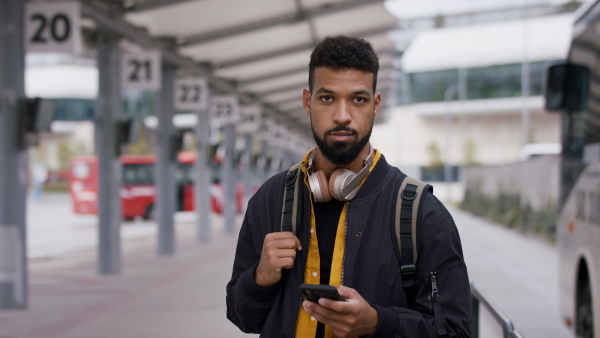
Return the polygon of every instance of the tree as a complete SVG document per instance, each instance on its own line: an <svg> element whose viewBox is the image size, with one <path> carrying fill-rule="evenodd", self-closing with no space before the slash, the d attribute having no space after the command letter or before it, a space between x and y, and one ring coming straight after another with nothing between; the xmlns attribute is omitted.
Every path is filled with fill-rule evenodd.
<svg viewBox="0 0 600 338"><path fill-rule="evenodd" d="M148 155L153 153L148 141L149 139L149 134L146 126L142 123L140 127L138 138L135 143L130 144L128 147L129 154L134 155Z"/></svg>

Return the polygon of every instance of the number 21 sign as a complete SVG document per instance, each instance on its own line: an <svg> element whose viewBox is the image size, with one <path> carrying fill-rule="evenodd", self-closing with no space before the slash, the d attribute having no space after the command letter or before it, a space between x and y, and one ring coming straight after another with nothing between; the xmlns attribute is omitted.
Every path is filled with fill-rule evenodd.
<svg viewBox="0 0 600 338"><path fill-rule="evenodd" d="M159 51L148 51L147 52L123 53L121 59L121 84L123 89L135 89L155 91L160 90L161 84L161 56Z"/></svg>

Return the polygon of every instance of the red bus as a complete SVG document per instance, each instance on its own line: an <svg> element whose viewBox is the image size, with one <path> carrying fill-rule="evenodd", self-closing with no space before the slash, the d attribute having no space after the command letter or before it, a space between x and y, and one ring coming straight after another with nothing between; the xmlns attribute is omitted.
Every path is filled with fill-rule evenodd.
<svg viewBox="0 0 600 338"><path fill-rule="evenodd" d="M155 198L154 173L155 156L150 155L122 155L120 159L123 166L122 173L122 184L120 192L123 219L130 220L140 216L146 219L153 219ZM97 214L98 176L98 162L95 156L75 157L71 162L69 173L69 190L73 205L73 213L78 214ZM191 152L183 152L178 155L179 162L177 168L176 180L177 184L177 211L194 211L193 164L196 158L196 154ZM210 188L211 211L219 214L223 212L224 198L224 188L217 182L213 182ZM242 210L242 206L244 193L242 185L236 185L236 208L239 214Z"/></svg>

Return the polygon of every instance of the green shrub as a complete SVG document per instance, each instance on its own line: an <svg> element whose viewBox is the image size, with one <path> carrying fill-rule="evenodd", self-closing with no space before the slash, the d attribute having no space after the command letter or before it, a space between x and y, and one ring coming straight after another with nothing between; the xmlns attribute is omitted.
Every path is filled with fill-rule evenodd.
<svg viewBox="0 0 600 338"><path fill-rule="evenodd" d="M541 210L533 210L528 204L522 205L520 197L518 194L504 192L500 194L495 198L488 197L482 194L479 183L473 188L467 188L462 203L458 206L462 209L475 215L486 218L494 222L502 224L510 228L514 228L526 233L533 233L538 234L550 240L555 240L556 223L558 215L557 211L556 204L552 202L548 202L545 208Z"/></svg>

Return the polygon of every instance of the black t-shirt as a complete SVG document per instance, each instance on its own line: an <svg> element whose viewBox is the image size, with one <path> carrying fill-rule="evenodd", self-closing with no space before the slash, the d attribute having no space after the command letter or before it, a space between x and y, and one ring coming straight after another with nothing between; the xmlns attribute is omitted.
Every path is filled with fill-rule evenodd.
<svg viewBox="0 0 600 338"><path fill-rule="evenodd" d="M317 236L320 260L320 284L329 284L333 253L338 223L345 201L332 200L324 203L314 203L314 210L316 225L316 232ZM324 325L318 322L316 337L324 337Z"/></svg>

